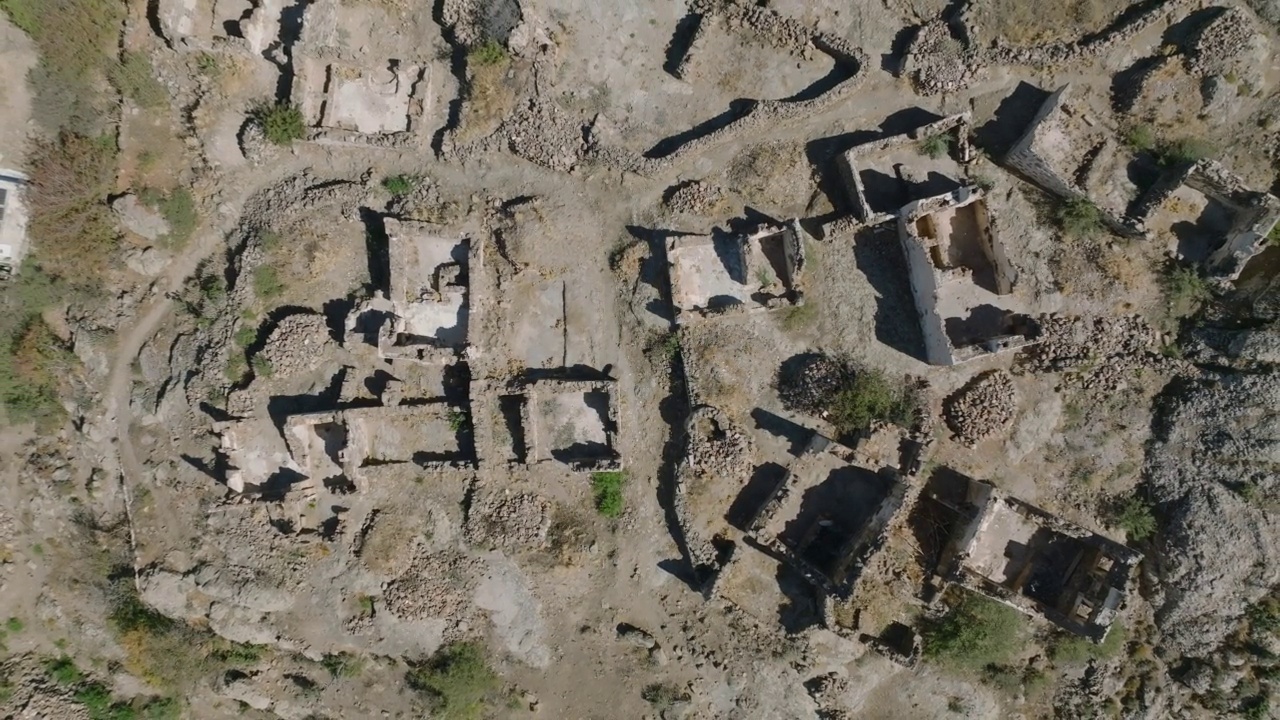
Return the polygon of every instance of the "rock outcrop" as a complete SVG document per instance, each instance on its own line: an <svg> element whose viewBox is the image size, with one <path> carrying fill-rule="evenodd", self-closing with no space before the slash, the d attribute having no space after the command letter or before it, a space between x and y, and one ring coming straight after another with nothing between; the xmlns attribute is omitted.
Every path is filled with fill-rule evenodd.
<svg viewBox="0 0 1280 720"><path fill-rule="evenodd" d="M1169 389L1157 420L1157 435L1149 450L1145 470L1148 488L1161 520L1160 551L1147 557L1162 584L1153 602L1166 644L1179 652L1200 656L1213 652L1237 624L1244 611L1280 581L1280 517L1265 501L1280 490L1280 378L1274 375L1234 374L1207 381L1176 381Z"/></svg>

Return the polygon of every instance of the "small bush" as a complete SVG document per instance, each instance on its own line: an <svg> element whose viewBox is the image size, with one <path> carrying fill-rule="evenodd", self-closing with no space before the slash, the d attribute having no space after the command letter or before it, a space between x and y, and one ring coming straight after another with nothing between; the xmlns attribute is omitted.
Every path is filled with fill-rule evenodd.
<svg viewBox="0 0 1280 720"><path fill-rule="evenodd" d="M1022 643L1022 619L1017 611L998 602L966 592L958 605L941 618L924 624L922 634L924 657L950 669L978 673L990 666L1005 666Z"/></svg>
<svg viewBox="0 0 1280 720"><path fill-rule="evenodd" d="M269 265L262 265L254 269L253 283L256 294L264 300L270 300L280 295L284 290L284 286L276 269Z"/></svg>
<svg viewBox="0 0 1280 720"><path fill-rule="evenodd" d="M913 423L919 399L901 383L894 383L881 371L868 368L851 368L848 381L831 397L827 410L830 420L842 438L847 438L869 427L876 421L890 422L906 427Z"/></svg>
<svg viewBox="0 0 1280 720"><path fill-rule="evenodd" d="M1280 633L1280 599L1274 596L1269 596L1248 607L1246 614L1250 625L1250 630L1256 633Z"/></svg>
<svg viewBox="0 0 1280 720"><path fill-rule="evenodd" d="M468 49L467 54L468 65L491 66L500 64L508 60L508 54L506 48L496 40L488 39Z"/></svg>
<svg viewBox="0 0 1280 720"><path fill-rule="evenodd" d="M120 93L142 108L154 108L166 104L168 97L163 86L156 80L152 66L146 56L140 53L125 52L120 60L108 72L110 82Z"/></svg>
<svg viewBox="0 0 1280 720"><path fill-rule="evenodd" d="M790 306L784 310L781 316L781 322L784 329L792 332L800 330L813 324L817 317L817 306L811 301L807 301L802 304Z"/></svg>
<svg viewBox="0 0 1280 720"><path fill-rule="evenodd" d="M221 66L217 57L207 52L201 52L196 57L196 66L199 73L207 77L215 78L221 74Z"/></svg>
<svg viewBox="0 0 1280 720"><path fill-rule="evenodd" d="M1161 143L1157 150L1157 159L1160 164L1167 167L1173 167L1193 163L1208 157L1216 152L1215 146L1207 140L1200 138L1186 137Z"/></svg>
<svg viewBox="0 0 1280 720"><path fill-rule="evenodd" d="M261 355L255 355L250 363L255 377L266 378L273 376L274 372L274 368L271 362L265 357Z"/></svg>
<svg viewBox="0 0 1280 720"><path fill-rule="evenodd" d="M495 699L500 689L500 677L488 666L483 650L474 643L453 643L442 648L427 661L409 670L406 677L408 685L423 697L434 716L456 720L472 720L482 717L487 705Z"/></svg>
<svg viewBox="0 0 1280 720"><path fill-rule="evenodd" d="M403 174L385 177L382 181L382 187L393 196L400 197L408 194L416 187L419 182L419 177L412 175L406 175Z"/></svg>
<svg viewBox="0 0 1280 720"><path fill-rule="evenodd" d="M918 148L920 153L935 160L943 157L949 153L951 145L951 138L944 133L940 133L930 136L920 141Z"/></svg>
<svg viewBox="0 0 1280 720"><path fill-rule="evenodd" d="M663 683L652 683L642 688L641 697L652 706L654 710L661 714L672 709L675 704L688 701L688 695L684 693L677 687L671 684Z"/></svg>
<svg viewBox="0 0 1280 720"><path fill-rule="evenodd" d="M616 518L620 516L624 506L623 487L625 483L625 473L620 471L593 472L592 479L592 487L595 506L601 515L610 518Z"/></svg>
<svg viewBox="0 0 1280 720"><path fill-rule="evenodd" d="M183 247L196 228L199 218L193 198L188 190L184 188L176 188L167 195L158 208L170 226L170 231L164 242L170 247L177 249Z"/></svg>
<svg viewBox="0 0 1280 720"><path fill-rule="evenodd" d="M461 410L451 410L447 417L450 429L453 433L469 433L471 429L471 423L469 414Z"/></svg>
<svg viewBox="0 0 1280 720"><path fill-rule="evenodd" d="M236 331L234 337L235 343L242 348L246 348L254 342L257 338L258 333L257 328L247 325L242 325Z"/></svg>
<svg viewBox="0 0 1280 720"><path fill-rule="evenodd" d="M1055 213L1055 218L1059 226L1065 234L1073 237L1082 238L1093 236L1103 229L1103 221L1101 211L1090 201L1083 198L1073 198L1064 201L1059 205Z"/></svg>
<svg viewBox="0 0 1280 720"><path fill-rule="evenodd" d="M19 633L23 631L25 627L25 625L22 620L16 617L10 617L5 624L5 629L10 633Z"/></svg>
<svg viewBox="0 0 1280 720"><path fill-rule="evenodd" d="M1117 501L1111 509L1110 515L1112 523L1125 531L1131 541L1141 541L1153 535L1157 528L1157 522L1151 505L1140 497L1133 495Z"/></svg>
<svg viewBox="0 0 1280 720"><path fill-rule="evenodd" d="M1178 319L1192 314L1211 296L1207 283L1194 269L1178 265L1171 265L1165 273L1161 283L1167 309L1171 317Z"/></svg>
<svg viewBox="0 0 1280 720"><path fill-rule="evenodd" d="M343 678L357 677L363 673L365 665L364 658L351 653L341 652L343 653L326 654L321 661L321 665L335 678L345 677Z"/></svg>
<svg viewBox="0 0 1280 720"><path fill-rule="evenodd" d="M83 679L82 674L72 659L64 655L58 658L47 661L44 666L46 673L54 683L64 686L71 686L79 684Z"/></svg>
<svg viewBox="0 0 1280 720"><path fill-rule="evenodd" d="M1056 636L1049 647L1049 654L1054 663L1061 665L1078 665L1093 659L1109 659L1115 657L1124 646L1127 638L1125 628L1117 621L1111 627L1102 643L1096 644L1085 638L1070 634L1062 633Z"/></svg>
<svg viewBox="0 0 1280 720"><path fill-rule="evenodd" d="M300 107L286 103L263 103L252 111L251 117L261 128L268 141L277 145L287 145L304 137L306 133L305 123Z"/></svg>
<svg viewBox="0 0 1280 720"><path fill-rule="evenodd" d="M1139 123L1131 126L1126 130L1125 137L1126 144L1134 151L1139 152L1152 150L1156 147L1157 141L1155 132L1151 125L1143 123Z"/></svg>

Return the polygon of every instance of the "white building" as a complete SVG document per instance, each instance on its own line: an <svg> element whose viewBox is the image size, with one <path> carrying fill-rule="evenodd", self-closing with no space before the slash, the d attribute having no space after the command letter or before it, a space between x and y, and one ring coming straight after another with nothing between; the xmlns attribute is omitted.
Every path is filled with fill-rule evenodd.
<svg viewBox="0 0 1280 720"><path fill-rule="evenodd" d="M0 169L0 280L4 280L15 273L26 251L27 209L23 201L27 177L21 173L13 170Z"/></svg>

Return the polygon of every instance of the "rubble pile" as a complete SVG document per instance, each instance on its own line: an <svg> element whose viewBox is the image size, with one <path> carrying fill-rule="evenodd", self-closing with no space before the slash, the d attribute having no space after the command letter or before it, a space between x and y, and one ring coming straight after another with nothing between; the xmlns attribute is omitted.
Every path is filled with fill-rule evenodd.
<svg viewBox="0 0 1280 720"><path fill-rule="evenodd" d="M466 529L468 542L480 546L515 548L528 548L541 546L545 543L552 518L552 502L532 493L522 492L508 493L492 493L478 501L469 514Z"/></svg>
<svg viewBox="0 0 1280 720"><path fill-rule="evenodd" d="M470 598L475 585L475 561L457 552L433 552L421 547L410 569L387 585L383 597L383 603L389 612L402 620L443 619L452 625L462 624L471 611Z"/></svg>
<svg viewBox="0 0 1280 720"><path fill-rule="evenodd" d="M944 418L958 441L970 447L1007 429L1013 420L1018 404L1017 393L1010 375L1006 371L997 370L980 375L945 401Z"/></svg>
<svg viewBox="0 0 1280 720"><path fill-rule="evenodd" d="M745 478L749 476L753 465L753 445L750 437L728 421L722 412L714 408L703 406L694 411L688 423L689 430L686 460L687 466L695 475L725 478Z"/></svg>
<svg viewBox="0 0 1280 720"><path fill-rule="evenodd" d="M960 90L968 86L973 80L980 63L977 57L952 36L949 24L941 19L922 26L914 40L904 61L904 69L908 70L914 86L923 95L933 95Z"/></svg>
<svg viewBox="0 0 1280 720"><path fill-rule="evenodd" d="M1194 38L1187 49L1186 62L1189 71L1203 75L1223 75L1232 71L1239 60L1241 54L1258 34L1257 30L1244 12L1237 8L1230 8L1206 24Z"/></svg>
<svg viewBox="0 0 1280 720"><path fill-rule="evenodd" d="M317 314L296 314L282 319L270 335L260 355L270 363L273 374L288 375L307 371L316 367L329 351L328 345L333 342L324 316Z"/></svg>
<svg viewBox="0 0 1280 720"><path fill-rule="evenodd" d="M824 355L812 354L797 358L783 365L779 373L778 388L780 399L788 410L822 416L833 394L839 390L848 377L848 370L842 363Z"/></svg>
<svg viewBox="0 0 1280 720"><path fill-rule="evenodd" d="M533 99L526 107L519 109L503 122L497 134L512 153L531 162L556 171L571 172L578 164L585 150L581 125L553 103Z"/></svg>
<svg viewBox="0 0 1280 720"><path fill-rule="evenodd" d="M714 211L724 198L725 194L722 188L696 180L680 184L670 190L664 201L667 207L674 212L698 214L708 214Z"/></svg>
<svg viewBox="0 0 1280 720"><path fill-rule="evenodd" d="M1130 376L1139 368L1177 370L1187 363L1159 355L1160 334L1140 316L1092 317L1054 315L1040 318L1041 339L1024 357L1021 371L1036 373L1069 373L1063 380L1068 384L1077 384L1083 388L1108 392L1116 390L1126 385Z"/></svg>

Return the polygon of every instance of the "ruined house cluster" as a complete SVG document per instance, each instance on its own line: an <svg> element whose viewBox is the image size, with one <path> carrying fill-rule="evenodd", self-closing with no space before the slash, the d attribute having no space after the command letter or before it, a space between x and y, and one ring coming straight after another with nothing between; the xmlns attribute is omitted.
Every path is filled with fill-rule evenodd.
<svg viewBox="0 0 1280 720"><path fill-rule="evenodd" d="M1208 278L1225 284L1239 279L1247 264L1267 248L1268 237L1280 221L1280 199L1264 191L1249 188L1243 180L1211 158L1169 167L1143 192L1130 178L1139 150L1123 144L1119 129L1090 114L1085 107L1071 103L1068 85L1048 95L1027 130L1004 160L1009 167L1046 190L1065 199L1091 204L1112 231L1134 240L1163 243L1169 254L1181 261L1198 266Z"/></svg>
<svg viewBox="0 0 1280 720"><path fill-rule="evenodd" d="M220 465L227 487L238 502L266 502L291 532L331 537L350 500L343 497L402 482L469 482L482 466L512 473L542 471L545 476L562 478L586 472L619 469L624 465L618 439L621 416L616 380L603 371L539 361L499 378L472 378L469 363L485 353L471 337L471 324L492 306L482 245L462 229L385 217L389 273L373 297L352 307L345 320L340 351L332 348L323 322L292 322L292 315L279 322L279 327L309 328L323 339L273 332L260 352L269 357L279 342L306 349L311 362L299 370L317 369L317 363L342 363L336 388L304 399L307 410L288 404L264 417L245 402L229 404L234 416L214 424L221 438ZM563 336L543 339L548 344L564 344Z"/></svg>

